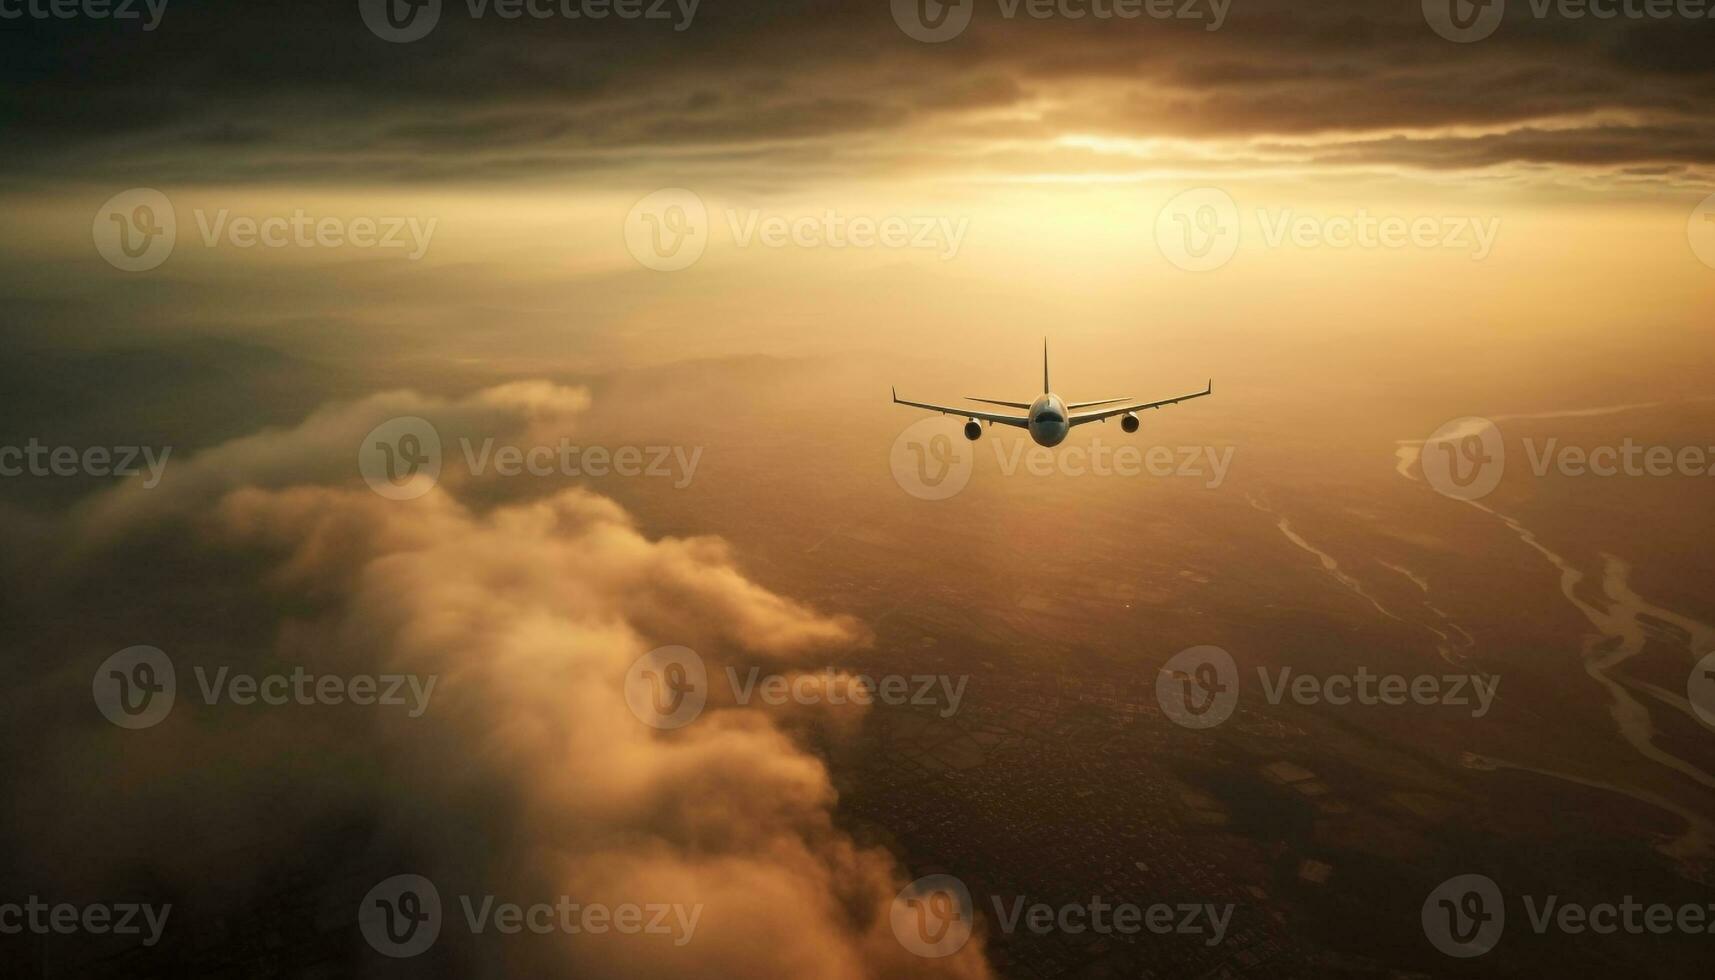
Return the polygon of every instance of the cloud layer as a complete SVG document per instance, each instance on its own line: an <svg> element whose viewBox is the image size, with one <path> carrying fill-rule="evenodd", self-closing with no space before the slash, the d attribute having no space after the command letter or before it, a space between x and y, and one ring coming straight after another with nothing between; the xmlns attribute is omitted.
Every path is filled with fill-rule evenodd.
<svg viewBox="0 0 1715 980"><path fill-rule="evenodd" d="M1038 6L975 0L968 29L940 45L910 39L882 3L698 4L686 30L662 20L473 17L465 2L446 2L435 31L415 44L387 44L365 28L356 3L327 1L279 7L174 4L153 32L102 21L25 21L4 36L2 111L13 136L35 149L0 163L18 179L73 173L112 179L145 172L153 183L248 180L357 183L410 181L623 180L647 171L765 181L967 171L976 154L1003 170L1061 136L1215 141L1220 156L1251 163L1272 159L1249 142L1320 137L1297 162L1413 168L1551 166L1607 173L1628 167L1700 182L1715 159L1715 134L1706 108L1715 89L1715 20L1685 16L1571 16L1558 4L1513 2L1491 37L1464 45L1437 36L1417 3L1233 1L1215 22L1214 4L1174 3L1195 17L1117 19L1096 14L1114 4L1061 0L1067 15L1032 16Z"/></svg>
<svg viewBox="0 0 1715 980"><path fill-rule="evenodd" d="M140 554L156 559L152 580L108 594L102 621L71 632L85 640L155 628L128 641L158 645L176 659L181 701L163 724L140 733L89 723L87 657L38 658L30 711L9 717L10 763L35 781L8 834L30 856L23 876L37 889L103 888L153 879L169 892L241 894L240 907L294 898L269 876L344 820L370 826L373 866L436 880L448 909L443 945L460 972L554 975L810 975L836 977L985 974L979 943L947 961L919 960L890 933L887 910L904 877L887 852L860 846L835 826L829 773L790 734L802 722L715 701L693 725L664 733L639 722L622 693L627 667L655 646L690 645L715 669L740 660L790 664L860 646L866 638L854 621L823 615L750 582L716 538L649 539L614 502L577 487L484 507L472 481L453 480L415 501L386 500L358 479L354 450L377 421L401 412L431 419L446 433L487 431L514 442L569 428L588 400L582 391L529 382L446 402L398 392L320 411L296 428L238 439L188 459L154 492L121 486L72 519L83 543L75 559L29 590L42 623L79 619L64 604ZM502 902L666 903L703 907L693 940L679 947L659 936L459 936L456 894L495 895ZM317 675L406 674L438 677L430 707L418 718L383 708L203 705L190 678L194 667L264 673L300 666ZM363 878L368 866L316 871ZM220 599L188 615L196 594Z"/></svg>

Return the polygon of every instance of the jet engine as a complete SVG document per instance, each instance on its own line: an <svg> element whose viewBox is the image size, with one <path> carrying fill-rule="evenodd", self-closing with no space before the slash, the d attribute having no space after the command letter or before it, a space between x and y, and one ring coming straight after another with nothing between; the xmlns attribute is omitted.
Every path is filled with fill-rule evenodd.
<svg viewBox="0 0 1715 980"><path fill-rule="evenodd" d="M1135 413L1127 413L1121 417L1121 426L1124 432L1129 433L1135 433L1138 429L1140 425L1140 421Z"/></svg>
<svg viewBox="0 0 1715 980"><path fill-rule="evenodd" d="M982 429L979 423L973 419L966 422L963 428L964 436L971 441L975 441L979 439L982 433Z"/></svg>

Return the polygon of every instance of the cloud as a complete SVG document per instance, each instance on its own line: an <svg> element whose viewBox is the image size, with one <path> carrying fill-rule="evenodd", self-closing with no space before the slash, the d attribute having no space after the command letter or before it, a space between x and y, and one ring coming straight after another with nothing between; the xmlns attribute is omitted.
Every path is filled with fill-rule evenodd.
<svg viewBox="0 0 1715 980"><path fill-rule="evenodd" d="M448 400L395 392L317 411L299 426L240 438L195 455L149 496L121 486L73 517L79 558L28 590L41 623L76 620L66 604L142 553L158 565L107 594L106 613L78 636L151 630L127 642L157 644L176 659L180 703L162 725L139 733L88 723L88 662L64 657L24 685L33 707L7 719L11 764L32 774L33 790L8 827L35 887L143 880L198 897L233 892L238 909L302 900L274 876L354 819L368 828L367 864L312 867L317 880L409 871L435 880L448 910L443 944L465 972L653 976L986 976L979 942L949 960L919 960L893 939L886 911L906 876L886 851L857 845L832 819L836 796L824 765L791 736L792 720L716 699L692 725L664 733L639 722L622 695L627 668L650 649L676 643L697 649L711 669L762 657L786 669L867 643L855 621L818 612L750 581L718 538L649 538L615 502L576 486L485 508L470 503L476 483L453 480L413 501L386 500L354 478L357 439L386 414L421 415L449 432L488 427L509 441L568 427L588 402L582 390L525 382ZM262 673L300 666L317 675L406 674L439 678L421 718L380 708L202 705L190 676L195 667ZM458 894L519 902L668 903L704 907L691 943L650 936L463 936ZM80 716L61 694L82 688ZM219 608L186 614L214 594Z"/></svg>
<svg viewBox="0 0 1715 980"><path fill-rule="evenodd" d="M702 4L687 31L651 21L470 18L463 3L450 3L436 32L416 44L390 45L367 33L352 2L327 2L282 8L174 7L170 21L145 37L99 23L29 24L0 38L11 94L0 97L13 136L37 152L9 156L0 170L22 180L72 175L161 183L227 181L341 182L579 180L615 184L672 176L733 180L864 176L960 149L949 127L998 112L1015 115L1024 134L1243 139L1337 133L1376 137L1407 129L1530 128L1551 119L1627 116L1645 119L1649 133L1593 125L1571 155L1521 139L1519 158L1575 167L1712 161L1703 108L1715 90L1715 21L1535 18L1530 4L1512 4L1499 31L1479 44L1454 44L1434 35L1416 4L1382 5L1355 0L1310 5L1273 0L1234 4L1219 31L1206 31L1206 20L1004 17L1000 3L978 2L969 30L948 44L922 45L903 35L884 3L852 5L809 0L758 7ZM1469 156L1472 167L1501 166L1503 155ZM49 102L32 94L45 85L63 95Z"/></svg>

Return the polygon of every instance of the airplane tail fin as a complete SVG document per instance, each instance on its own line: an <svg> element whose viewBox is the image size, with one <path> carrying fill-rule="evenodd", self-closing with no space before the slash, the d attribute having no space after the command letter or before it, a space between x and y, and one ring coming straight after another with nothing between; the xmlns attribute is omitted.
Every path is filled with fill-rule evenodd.
<svg viewBox="0 0 1715 980"><path fill-rule="evenodd" d="M1050 393L1048 350L1047 338L1045 336L1044 343L1044 353L1043 374L1044 394Z"/></svg>

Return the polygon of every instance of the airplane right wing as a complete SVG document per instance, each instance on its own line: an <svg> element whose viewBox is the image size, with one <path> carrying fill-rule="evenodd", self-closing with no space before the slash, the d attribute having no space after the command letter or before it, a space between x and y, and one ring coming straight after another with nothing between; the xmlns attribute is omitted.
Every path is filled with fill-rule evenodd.
<svg viewBox="0 0 1715 980"><path fill-rule="evenodd" d="M1068 420L1068 426L1074 426L1100 420L1118 415L1176 404L1183 401L1206 396L1212 394L1212 378L1204 390L1161 400L1135 404L1099 411L1071 415Z"/></svg>

